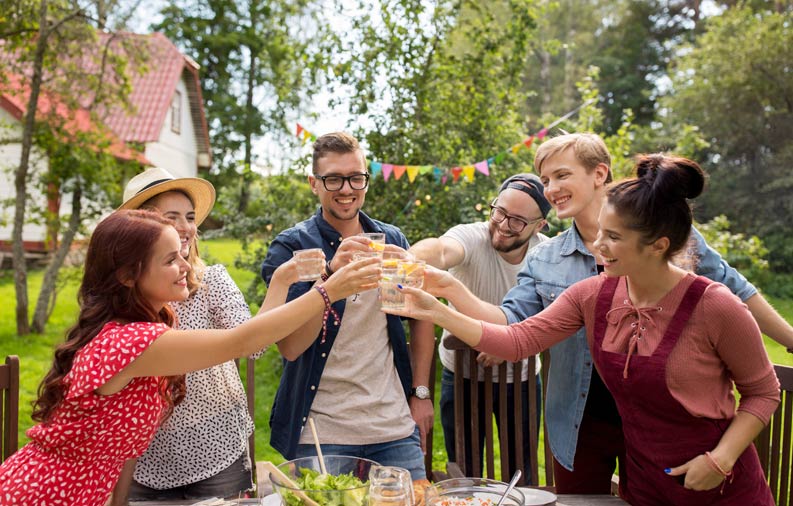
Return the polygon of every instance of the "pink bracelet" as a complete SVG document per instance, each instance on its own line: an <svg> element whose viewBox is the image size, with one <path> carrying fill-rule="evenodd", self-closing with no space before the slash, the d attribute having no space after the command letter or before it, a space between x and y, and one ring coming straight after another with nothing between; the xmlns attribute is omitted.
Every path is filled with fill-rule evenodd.
<svg viewBox="0 0 793 506"><path fill-rule="evenodd" d="M315 285L312 287L319 292L323 299L325 306L323 317L322 330L323 328L322 337L320 343L324 344L326 339L327 331L327 323L330 315L333 315L334 319L334 324L338 326L340 323L339 315L332 306L330 299L325 288L321 285Z"/></svg>
<svg viewBox="0 0 793 506"><path fill-rule="evenodd" d="M712 456L710 452L705 452L705 456L708 458L709 464L713 469L724 477L721 488L720 494L723 494L724 489L727 482L727 478L730 478L730 484L734 479L733 471L726 472Z"/></svg>

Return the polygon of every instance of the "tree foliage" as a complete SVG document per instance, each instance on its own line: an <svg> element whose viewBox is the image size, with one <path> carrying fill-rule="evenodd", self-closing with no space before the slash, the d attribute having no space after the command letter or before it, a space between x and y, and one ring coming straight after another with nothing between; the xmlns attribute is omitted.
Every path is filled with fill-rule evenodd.
<svg viewBox="0 0 793 506"><path fill-rule="evenodd" d="M793 39L793 11L775 12L742 7L727 10L724 14L708 20L706 31L675 65L674 91L665 102L671 126L686 123L698 126L709 145L698 154L710 173L709 189L702 198L702 210L705 218L724 213L739 231L767 238L774 247L769 258L775 267L793 271L793 257L790 252L789 217L793 210L793 172L793 145L789 142L793 128Z"/></svg>

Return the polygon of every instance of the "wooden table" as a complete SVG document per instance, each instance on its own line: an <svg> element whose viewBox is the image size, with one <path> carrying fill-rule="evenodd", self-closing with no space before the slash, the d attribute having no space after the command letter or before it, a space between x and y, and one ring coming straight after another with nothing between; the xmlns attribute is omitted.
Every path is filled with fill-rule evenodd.
<svg viewBox="0 0 793 506"><path fill-rule="evenodd" d="M606 495L559 495L556 504L558 506L626 506L628 503L617 497Z"/></svg>
<svg viewBox="0 0 793 506"><path fill-rule="evenodd" d="M605 495L558 495L557 506L627 506L626 502L617 497ZM181 501L153 501L131 502L129 506L190 506L199 501L195 500L183 500ZM261 499L242 499L233 501L232 504L247 505L258 505L262 504Z"/></svg>

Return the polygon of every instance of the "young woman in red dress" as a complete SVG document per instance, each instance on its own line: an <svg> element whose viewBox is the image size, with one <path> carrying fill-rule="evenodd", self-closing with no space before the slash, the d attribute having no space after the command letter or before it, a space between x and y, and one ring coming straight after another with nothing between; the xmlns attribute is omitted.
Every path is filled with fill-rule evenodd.
<svg viewBox="0 0 793 506"><path fill-rule="evenodd" d="M599 215L599 230L595 246L606 273L574 284L543 312L509 327L485 323L461 315L420 290L404 287L409 299L408 310L393 312L420 319L431 319L474 348L513 361L535 354L585 327L595 366L614 398L622 419L630 481L623 493L631 504L643 506L757 505L774 506L753 442L779 404L779 384L767 355L758 328L747 307L724 286L676 267L670 259L687 245L693 217L687 200L702 193L705 177L697 163L681 158L653 155L638 158L637 177L614 184L607 190L607 200ZM736 412L733 385L742 396Z"/></svg>
<svg viewBox="0 0 793 506"><path fill-rule="evenodd" d="M160 423L184 395L184 374L251 354L293 332L306 321L322 314L331 302L376 286L381 269L374 259L350 264L298 299L257 316L235 328L220 330L171 330L175 317L166 303L188 297L186 276L190 266L181 255L180 237L170 222L154 211L117 211L97 225L89 244L82 283L79 291L80 311L77 324L68 332L66 342L57 348L52 368L42 383L32 416L41 423L28 431L31 442L0 465L0 505L105 505L126 460L142 455ZM267 298L283 303L289 285L297 280L296 266L290 261L277 270Z"/></svg>

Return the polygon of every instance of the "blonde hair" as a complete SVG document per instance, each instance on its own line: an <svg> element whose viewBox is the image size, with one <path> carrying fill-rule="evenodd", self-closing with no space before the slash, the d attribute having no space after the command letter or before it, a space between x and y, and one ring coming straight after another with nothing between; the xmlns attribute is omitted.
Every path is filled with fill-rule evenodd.
<svg viewBox="0 0 793 506"><path fill-rule="evenodd" d="M571 147L576 159L582 163L589 173L598 165L602 163L609 167L606 183L612 182L611 165L611 158L607 148L602 138L594 133L574 133L560 135L549 139L540 145L536 152L534 160L534 167L537 174L541 174L543 165L545 161Z"/></svg>

